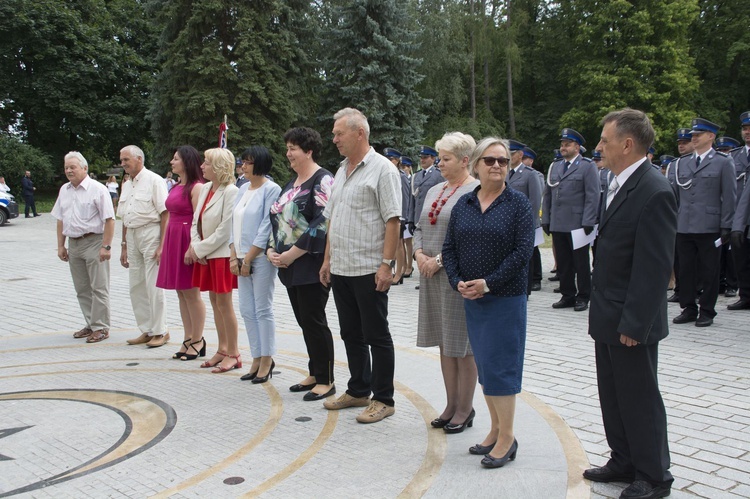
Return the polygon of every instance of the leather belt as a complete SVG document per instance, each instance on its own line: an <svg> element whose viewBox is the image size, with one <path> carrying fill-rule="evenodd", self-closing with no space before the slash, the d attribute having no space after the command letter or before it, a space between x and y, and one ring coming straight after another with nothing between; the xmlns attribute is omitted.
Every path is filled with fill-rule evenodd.
<svg viewBox="0 0 750 499"><path fill-rule="evenodd" d="M80 240L88 237L94 235L99 235L96 233L91 232L87 233L82 235L83 236L75 237L71 237L68 239L75 240Z"/></svg>

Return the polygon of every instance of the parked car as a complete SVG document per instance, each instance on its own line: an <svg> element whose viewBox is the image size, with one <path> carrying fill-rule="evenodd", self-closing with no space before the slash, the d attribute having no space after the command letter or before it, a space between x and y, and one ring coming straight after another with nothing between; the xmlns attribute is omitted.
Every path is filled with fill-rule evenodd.
<svg viewBox="0 0 750 499"><path fill-rule="evenodd" d="M15 218L19 216L19 209L18 205L15 201L14 196L9 193L5 192L0 192L0 226L4 225L9 219Z"/></svg>

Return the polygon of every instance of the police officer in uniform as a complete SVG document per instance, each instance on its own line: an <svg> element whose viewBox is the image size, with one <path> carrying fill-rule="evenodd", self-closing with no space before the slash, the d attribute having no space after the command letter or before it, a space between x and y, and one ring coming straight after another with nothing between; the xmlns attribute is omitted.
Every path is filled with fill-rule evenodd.
<svg viewBox="0 0 750 499"><path fill-rule="evenodd" d="M679 157L681 156L693 153L694 147L691 141L691 128L679 128L677 131L677 145ZM673 294L666 300L671 303L679 303L679 291L680 287L679 270L679 255L675 246L674 269L675 281ZM676 159L667 165L665 175L668 180L677 194L677 187L674 175L674 169Z"/></svg>
<svg viewBox="0 0 750 499"><path fill-rule="evenodd" d="M738 282L737 275L735 271L734 259L732 254L733 250L729 244L724 244L721 248L720 275L719 293L727 297L735 297L737 294ZM716 138L715 150L721 152L731 155L732 150L740 147L739 141L730 137L724 136ZM736 200L738 202L742 193L744 177L740 171L737 171L737 176L743 178L743 180L738 180ZM739 168L735 161L735 169Z"/></svg>
<svg viewBox="0 0 750 499"><path fill-rule="evenodd" d="M542 271L541 254L538 246L535 246L532 254L531 277L532 280L531 291L541 291ZM528 171L535 173L539 184L540 193L544 193L544 187L545 183L544 174L533 167L537 155L534 150L528 147L524 147L522 162L528 169ZM540 216L541 204L533 215L540 225Z"/></svg>
<svg viewBox="0 0 750 499"><path fill-rule="evenodd" d="M745 144L730 151L730 154L734 161L737 184L737 201L736 211L732 228L732 254L738 279L739 295L738 301L727 306L728 310L735 310L750 309L750 245L748 245L746 228L750 221L750 193L750 189L745 189L750 172L750 110L740 115L742 138Z"/></svg>
<svg viewBox="0 0 750 499"><path fill-rule="evenodd" d="M421 169L420 171L412 175L412 186L411 184L412 194L415 198L414 207L414 221L419 220L426 196L430 188L439 183L445 181L436 165L436 161L438 154L436 150L427 146L421 146L419 153Z"/></svg>
<svg viewBox="0 0 750 499"><path fill-rule="evenodd" d="M552 164L548 172L543 205L542 226L546 234L552 234L562 297L559 301L553 304L553 308L566 308L573 307L575 311L585 311L588 307L591 283L591 270L588 244L574 251L571 230L583 228L587 235L592 232L597 221L600 192L600 188L596 165L590 159L584 158L580 155L581 146L585 143L583 136L572 128L563 128L561 135L560 153L563 159Z"/></svg>
<svg viewBox="0 0 750 499"><path fill-rule="evenodd" d="M537 175L533 169L528 167L522 162L526 145L516 140L509 140L510 160L506 180L506 184L516 190L524 194L530 200L532 216L535 218L535 227L539 227L540 223L538 215L541 204L542 193ZM528 282L527 289L527 296L531 293L533 281L533 257L529 262Z"/></svg>
<svg viewBox="0 0 750 499"><path fill-rule="evenodd" d="M716 314L715 308L719 289L719 273L720 251L713 242L720 237L724 244L729 240L735 208L736 180L733 160L728 155L715 151L712 146L719 126L705 119L697 118L692 121L691 135L695 153L682 156L672 164L679 206L676 245L679 261L679 277L681 286L679 296L682 313L672 320L677 324L694 322L697 327L706 327L711 325ZM696 304L697 289L700 283L703 290Z"/></svg>

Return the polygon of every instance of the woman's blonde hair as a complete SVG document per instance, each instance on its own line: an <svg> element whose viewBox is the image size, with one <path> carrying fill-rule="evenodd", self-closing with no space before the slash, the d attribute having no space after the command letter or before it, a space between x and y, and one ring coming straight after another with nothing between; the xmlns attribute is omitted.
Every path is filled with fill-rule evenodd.
<svg viewBox="0 0 750 499"><path fill-rule="evenodd" d="M205 161L211 165L212 169L216 176L216 183L219 185L226 185L234 182L234 176L235 158L230 150L222 148L213 148L205 151L204 153Z"/></svg>

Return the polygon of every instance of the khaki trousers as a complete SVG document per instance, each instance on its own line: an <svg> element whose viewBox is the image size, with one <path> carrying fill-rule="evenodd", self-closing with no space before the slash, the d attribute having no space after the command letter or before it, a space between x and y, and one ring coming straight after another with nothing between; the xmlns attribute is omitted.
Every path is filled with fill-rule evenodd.
<svg viewBox="0 0 750 499"><path fill-rule="evenodd" d="M153 336L166 334L166 304L163 290L156 287L158 272L158 263L153 257L160 243L160 224L150 224L143 227L132 229L128 228L126 233L127 243L127 254L129 265L129 285L131 301L137 325L141 332Z"/></svg>
<svg viewBox="0 0 750 499"><path fill-rule="evenodd" d="M96 234L80 239L69 239L68 250L69 266L78 301L87 326L94 331L110 328L110 304L109 299L110 277L110 264L109 260L101 262L99 256L103 238L102 234Z"/></svg>

